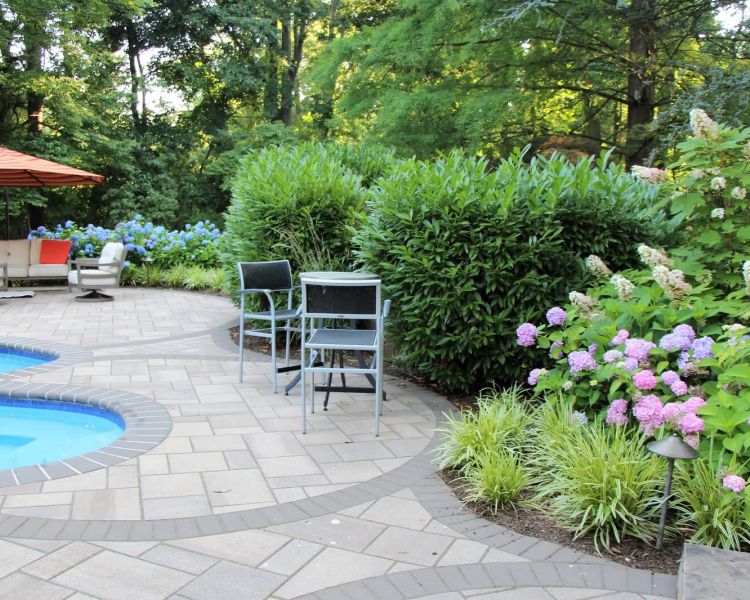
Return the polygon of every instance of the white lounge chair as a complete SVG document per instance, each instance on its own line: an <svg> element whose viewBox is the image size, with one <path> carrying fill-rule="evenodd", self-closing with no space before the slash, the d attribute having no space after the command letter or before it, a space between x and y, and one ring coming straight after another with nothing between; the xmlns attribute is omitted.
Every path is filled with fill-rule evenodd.
<svg viewBox="0 0 750 600"><path fill-rule="evenodd" d="M118 242L108 242L103 248L99 258L76 258L72 263L73 270L68 274L68 281L70 289L77 288L88 292L77 297L76 301L113 301L113 296L101 293L100 289L111 289L120 287L120 278L124 263L126 253L124 245Z"/></svg>

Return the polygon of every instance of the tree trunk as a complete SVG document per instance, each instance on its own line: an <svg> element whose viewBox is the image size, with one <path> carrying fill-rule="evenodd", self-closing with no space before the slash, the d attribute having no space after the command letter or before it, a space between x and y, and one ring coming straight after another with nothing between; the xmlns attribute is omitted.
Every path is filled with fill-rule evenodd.
<svg viewBox="0 0 750 600"><path fill-rule="evenodd" d="M628 76L628 110L627 117L628 137L626 147L627 165L641 164L650 152L653 141L646 127L653 121L655 114L655 96L654 79L651 73L651 62L655 57L656 45L654 24L657 18L656 9L652 0L632 0L629 12L629 42L630 56Z"/></svg>
<svg viewBox="0 0 750 600"><path fill-rule="evenodd" d="M329 18L328 35L328 40L333 40L335 33L335 25L337 17L337 12L339 4L339 0L331 0L331 5Z"/></svg>
<svg viewBox="0 0 750 600"><path fill-rule="evenodd" d="M129 61L129 67L131 88L130 101L130 105L133 122L136 131L142 131L142 123L138 108L139 86L139 80L136 61L138 53L137 35L132 20L128 19L126 24L127 46L127 53Z"/></svg>
<svg viewBox="0 0 750 600"><path fill-rule="evenodd" d="M266 54L267 58L267 62L266 69L267 75L264 93L264 107L268 120L272 122L279 119L278 95L279 91L278 78L278 67L277 48L275 42L271 41L268 46Z"/></svg>
<svg viewBox="0 0 750 600"><path fill-rule="evenodd" d="M32 137L41 134L42 130L43 113L45 97L43 93L37 92L32 90L27 93L27 128L28 132ZM26 50L26 72L33 75L42 75L42 47L29 35Z"/></svg>
<svg viewBox="0 0 750 600"><path fill-rule="evenodd" d="M281 53L285 63L282 68L281 81L281 102L280 111L281 119L286 126L291 125L292 119L292 109L294 101L294 84L292 76L291 34L291 26L288 20L282 21Z"/></svg>

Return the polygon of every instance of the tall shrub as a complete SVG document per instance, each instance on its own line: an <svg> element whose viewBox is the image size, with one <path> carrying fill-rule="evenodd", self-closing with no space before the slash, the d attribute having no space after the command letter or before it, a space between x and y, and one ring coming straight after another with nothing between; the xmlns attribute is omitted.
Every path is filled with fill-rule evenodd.
<svg viewBox="0 0 750 600"><path fill-rule="evenodd" d="M393 304L391 336L406 367L420 372L449 389L466 390L479 388L491 381L507 384L520 378L528 353L517 345L514 333L519 315L539 317L553 299L563 299L581 276L580 259L595 248L610 249L624 263L636 252L628 245L638 239L635 229L647 238L655 234L654 215L640 199L636 191L648 188L616 168L600 167L596 176L586 174L594 166L568 167L561 158L526 166L518 154L490 173L484 161L454 153L433 162L403 161L371 189L368 219L356 238L358 253L366 268L382 276ZM623 186L629 195L607 195ZM622 209L633 217L624 219L617 213ZM585 220L574 215L583 213L596 216ZM570 221L577 223L575 228L565 225Z"/></svg>
<svg viewBox="0 0 750 600"><path fill-rule="evenodd" d="M306 143L298 146L274 146L251 152L242 160L232 186L232 201L226 217L226 238L223 262L226 270L235 277L235 262L290 259L294 269L347 269L351 255L351 228L360 222L364 193L360 176L346 168L335 151L321 143Z"/></svg>

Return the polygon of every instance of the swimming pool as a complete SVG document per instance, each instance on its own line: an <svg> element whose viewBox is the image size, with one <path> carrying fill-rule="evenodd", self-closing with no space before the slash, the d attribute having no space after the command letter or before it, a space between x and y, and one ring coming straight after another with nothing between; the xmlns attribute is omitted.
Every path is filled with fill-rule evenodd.
<svg viewBox="0 0 750 600"><path fill-rule="evenodd" d="M49 362L57 358L52 355L26 351L5 347L0 347L0 373L5 373L35 366Z"/></svg>
<svg viewBox="0 0 750 600"><path fill-rule="evenodd" d="M0 400L0 470L36 464L43 464L81 455L106 446L121 436L125 429L124 421L116 413L85 404L28 399Z"/></svg>

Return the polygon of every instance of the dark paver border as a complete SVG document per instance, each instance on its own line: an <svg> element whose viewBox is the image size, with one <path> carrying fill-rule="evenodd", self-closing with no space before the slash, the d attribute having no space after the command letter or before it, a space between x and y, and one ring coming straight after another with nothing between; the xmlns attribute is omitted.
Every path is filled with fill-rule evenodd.
<svg viewBox="0 0 750 600"><path fill-rule="evenodd" d="M525 588L544 587L593 589L670 597L676 597L676 577L617 565L613 565L622 571L615 578L609 565L583 564L547 561L543 562L511 563L486 563L416 569L374 577L331 587L301 596L296 600L323 600L353 598L361 599L380 598L391 600L420 599L446 593L485 589L510 588L521 590Z"/></svg>
<svg viewBox="0 0 750 600"><path fill-rule="evenodd" d="M0 374L0 381L7 381L19 378L32 376L52 371L67 366L82 362L93 360L93 352L87 348L53 341L48 341L17 337L5 337L0 339L0 347L21 351L50 355L54 357L51 361L27 368Z"/></svg>
<svg viewBox="0 0 750 600"><path fill-rule="evenodd" d="M422 451L402 465L376 478L325 494L282 504L227 513L189 517L147 520L73 520L0 514L0 537L63 540L132 541L162 541L264 528L325 515L378 499L414 485L434 473L431 456L439 438L435 434ZM436 420L441 412L448 409L443 398L427 390L416 390L415 396L435 413ZM53 384L25 384L23 393L27 392L26 388L33 388L38 395L43 388L50 388L50 393L59 388L94 389L81 386L61 386ZM136 396L132 393L105 391L122 396ZM155 401L139 397L162 408ZM4 387L0 385L0 398ZM114 398L102 398L109 401Z"/></svg>
<svg viewBox="0 0 750 600"><path fill-rule="evenodd" d="M125 432L109 445L85 454L50 463L33 465L10 469L0 470L0 487L14 486L47 481L80 474L115 465L138 456L154 448L168 436L172 427L172 420L167 410L157 402L147 397L129 392L80 385L45 383L10 382L0 382L0 399L36 399L44 401L83 404L111 411L119 415L125 425Z"/></svg>

